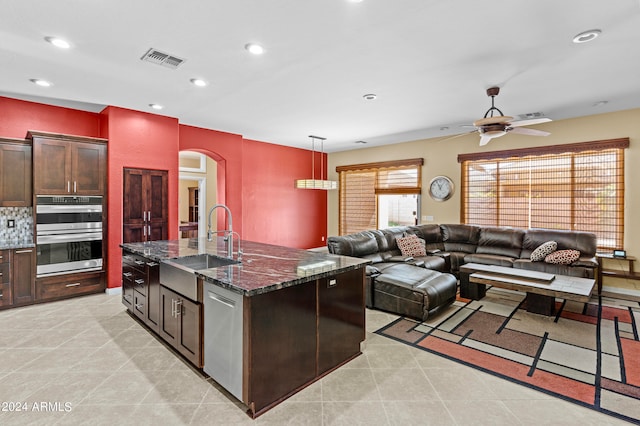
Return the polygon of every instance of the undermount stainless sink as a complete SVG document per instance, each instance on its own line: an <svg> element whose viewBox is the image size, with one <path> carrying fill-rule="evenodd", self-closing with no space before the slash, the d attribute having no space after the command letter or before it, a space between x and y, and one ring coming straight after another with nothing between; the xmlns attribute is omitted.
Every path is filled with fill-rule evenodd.
<svg viewBox="0 0 640 426"><path fill-rule="evenodd" d="M197 301L197 279L195 271L241 263L235 260L207 254L196 255L162 261L160 264L160 283L178 293L192 300Z"/></svg>

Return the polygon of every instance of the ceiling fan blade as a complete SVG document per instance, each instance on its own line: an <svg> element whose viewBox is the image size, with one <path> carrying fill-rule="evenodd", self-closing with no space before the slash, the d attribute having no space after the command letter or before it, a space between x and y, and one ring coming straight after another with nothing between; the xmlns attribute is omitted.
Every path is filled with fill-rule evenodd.
<svg viewBox="0 0 640 426"><path fill-rule="evenodd" d="M437 142L441 142L448 141L453 139L471 134L477 132L477 130L472 130L472 131L461 133L445 137L444 138L437 141Z"/></svg>
<svg viewBox="0 0 640 426"><path fill-rule="evenodd" d="M526 135L537 136L546 136L550 135L550 132L543 131L534 129L519 127L514 128L510 127L506 129L508 132Z"/></svg>
<svg viewBox="0 0 640 426"><path fill-rule="evenodd" d="M480 144L478 145L482 146L486 145L492 138L492 137L484 135L482 135L480 140Z"/></svg>
<svg viewBox="0 0 640 426"><path fill-rule="evenodd" d="M522 120L514 121L510 123L511 128L512 127L517 127L533 125L552 121L551 119L544 117L545 118L541 118Z"/></svg>

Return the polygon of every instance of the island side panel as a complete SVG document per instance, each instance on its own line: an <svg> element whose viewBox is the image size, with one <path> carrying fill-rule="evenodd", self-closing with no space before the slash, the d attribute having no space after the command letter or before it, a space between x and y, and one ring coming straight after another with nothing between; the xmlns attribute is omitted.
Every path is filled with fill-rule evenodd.
<svg viewBox="0 0 640 426"><path fill-rule="evenodd" d="M316 295L316 280L310 282L245 298L245 356L244 379L246 395L245 402L255 415L307 384L316 378L317 326Z"/></svg>
<svg viewBox="0 0 640 426"><path fill-rule="evenodd" d="M361 342L365 340L365 309L364 304L365 268L361 268L318 280L318 376L340 365L361 353L360 346Z"/></svg>

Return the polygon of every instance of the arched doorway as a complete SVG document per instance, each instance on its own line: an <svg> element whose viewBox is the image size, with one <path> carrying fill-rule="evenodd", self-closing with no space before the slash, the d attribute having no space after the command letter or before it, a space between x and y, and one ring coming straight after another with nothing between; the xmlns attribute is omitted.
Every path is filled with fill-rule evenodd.
<svg viewBox="0 0 640 426"><path fill-rule="evenodd" d="M211 207L217 203L219 198L218 181L218 165L215 159L203 153L194 151L179 151L179 189L178 193L179 215L179 238L206 237L207 227L207 213ZM212 229L218 229L215 220L212 224Z"/></svg>

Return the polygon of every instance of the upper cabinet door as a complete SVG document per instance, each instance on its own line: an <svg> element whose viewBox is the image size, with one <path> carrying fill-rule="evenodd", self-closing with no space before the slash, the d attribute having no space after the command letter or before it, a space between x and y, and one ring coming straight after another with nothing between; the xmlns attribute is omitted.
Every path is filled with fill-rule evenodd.
<svg viewBox="0 0 640 426"><path fill-rule="evenodd" d="M43 134L36 132L30 132L33 142L34 188L36 195L104 195L106 183L106 147L105 140L101 139L58 135Z"/></svg>
<svg viewBox="0 0 640 426"><path fill-rule="evenodd" d="M71 154L72 163L71 172L72 190L74 194L83 195L102 195L105 191L105 187L106 146L102 144L78 143L73 143Z"/></svg>
<svg viewBox="0 0 640 426"><path fill-rule="evenodd" d="M32 146L28 143L6 143L0 138L0 206L5 207L27 207L32 205Z"/></svg>
<svg viewBox="0 0 640 426"><path fill-rule="evenodd" d="M33 143L34 155L34 190L37 195L59 195L71 193L71 184L70 180L71 170L71 148L67 142L48 139L34 139Z"/></svg>

